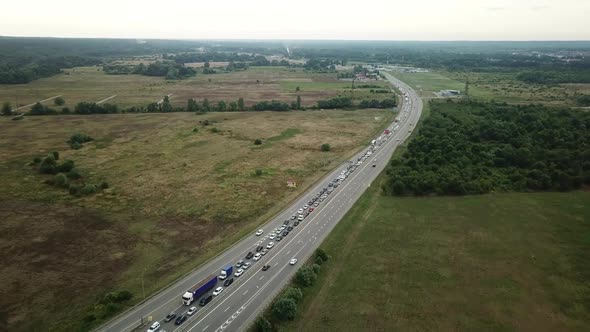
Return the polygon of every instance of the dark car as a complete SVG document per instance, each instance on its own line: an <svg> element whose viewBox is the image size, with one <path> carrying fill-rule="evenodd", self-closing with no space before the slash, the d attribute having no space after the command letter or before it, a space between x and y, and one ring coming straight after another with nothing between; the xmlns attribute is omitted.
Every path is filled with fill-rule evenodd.
<svg viewBox="0 0 590 332"><path fill-rule="evenodd" d="M284 223L284 225L288 225L289 224L289 220L285 220Z"/></svg>
<svg viewBox="0 0 590 332"><path fill-rule="evenodd" d="M334 186L333 185L333 183L331 182L327 185L330 187Z"/></svg>
<svg viewBox="0 0 590 332"><path fill-rule="evenodd" d="M201 298L200 302L200 306L204 306L210 302L214 296L210 295L209 296Z"/></svg>
<svg viewBox="0 0 590 332"><path fill-rule="evenodd" d="M248 252L248 253L245 258L247 259L251 259L254 255L252 252Z"/></svg>
<svg viewBox="0 0 590 332"><path fill-rule="evenodd" d="M187 320L187 316L184 314L181 315L176 318L175 324L177 325L180 325Z"/></svg>
<svg viewBox="0 0 590 332"><path fill-rule="evenodd" d="M256 252L261 252L259 251L263 250L264 247L263 246L259 246L256 248Z"/></svg>
<svg viewBox="0 0 590 332"><path fill-rule="evenodd" d="M174 313L169 313L165 318L164 320L165 322L169 322L173 320L176 316L176 314Z"/></svg>
<svg viewBox="0 0 590 332"><path fill-rule="evenodd" d="M276 241L281 241L282 239L282 235L281 237L280 235L276 237L275 240Z"/></svg>
<svg viewBox="0 0 590 332"><path fill-rule="evenodd" d="M295 221L294 224L294 226L298 226L299 225L299 221Z"/></svg>
<svg viewBox="0 0 590 332"><path fill-rule="evenodd" d="M230 279L226 279L224 282L224 286L226 287L230 286L233 283L234 279L232 278L228 278Z"/></svg>
<svg viewBox="0 0 590 332"><path fill-rule="evenodd" d="M297 217L297 215L292 215L291 218L291 220L295 220Z"/></svg>
<svg viewBox="0 0 590 332"><path fill-rule="evenodd" d="M284 231L283 233L283 237L286 237L289 233L289 231Z"/></svg>
<svg viewBox="0 0 590 332"><path fill-rule="evenodd" d="M270 265L265 265L262 267L262 271L265 271L269 269L270 267Z"/></svg>
<svg viewBox="0 0 590 332"><path fill-rule="evenodd" d="M292 225L291 227L290 225L287 229L288 231L292 231L293 229Z"/></svg>

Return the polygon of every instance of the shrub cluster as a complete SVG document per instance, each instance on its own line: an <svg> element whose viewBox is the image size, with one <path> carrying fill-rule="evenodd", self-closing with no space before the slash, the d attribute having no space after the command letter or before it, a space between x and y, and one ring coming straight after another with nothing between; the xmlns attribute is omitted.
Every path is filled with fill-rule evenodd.
<svg viewBox="0 0 590 332"><path fill-rule="evenodd" d="M68 141L67 142L73 150L74 149L80 149L82 146L82 144L91 141L93 141L93 138L85 134L79 133L72 135Z"/></svg>
<svg viewBox="0 0 590 332"><path fill-rule="evenodd" d="M329 259L328 255L319 247L315 253L315 263L310 266L302 266L297 272L295 278L295 283L301 287L290 286L271 305L269 318L262 316L258 317L254 324L255 330L261 332L273 331L273 326L272 322L280 322L294 319L297 312L297 306L302 300L304 296L302 288L311 287L316 280L321 268L320 265Z"/></svg>

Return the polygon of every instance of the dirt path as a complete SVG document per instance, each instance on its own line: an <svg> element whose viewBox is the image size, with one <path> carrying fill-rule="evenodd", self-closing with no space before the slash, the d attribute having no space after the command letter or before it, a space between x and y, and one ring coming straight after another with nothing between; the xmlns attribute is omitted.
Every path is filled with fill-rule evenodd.
<svg viewBox="0 0 590 332"><path fill-rule="evenodd" d="M312 322L319 321L315 316L321 313L319 309L324 305L325 295L332 287L336 278L341 272L352 253L351 252L354 247L353 245L361 232L372 213L377 202L377 200L373 200L365 215L358 221L346 238L343 246L344 248L340 256L341 258L337 264L333 261L329 264L336 264L327 271L326 281L314 296L314 300L310 304L307 309L303 314L302 317L307 317L303 326L302 331L310 331L314 328L308 325Z"/></svg>

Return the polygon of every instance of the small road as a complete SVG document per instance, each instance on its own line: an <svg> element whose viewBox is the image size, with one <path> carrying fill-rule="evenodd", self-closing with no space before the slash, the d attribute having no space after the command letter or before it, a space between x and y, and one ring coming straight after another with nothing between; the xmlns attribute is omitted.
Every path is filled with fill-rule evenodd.
<svg viewBox="0 0 590 332"><path fill-rule="evenodd" d="M257 262L252 261L252 266L239 277L234 277L234 282L205 306L201 307L195 302L198 311L181 326L162 322L167 313L174 312L178 315L187 311L189 307L181 304L181 297L185 291L211 274L219 274L222 267L228 264L234 264L259 245L266 245L269 241L268 234L292 216L316 194L350 165L350 161L345 162L324 178L273 219L263 226L264 232L262 236L249 235L188 275L146 301L109 322L100 328L101 331L125 332L135 330L140 324L140 319L151 316L162 324L164 330L182 332L244 331L293 277L303 262L312 255L318 246L349 210L387 165L395 149L408 138L420 117L422 109L422 101L411 88L389 74L385 74L388 80L409 98L402 97L403 103L395 122L387 128L392 132L382 144L377 146L372 154L353 172L311 213L280 242L275 241L275 246ZM368 147L350 159L355 162L372 148ZM288 265L291 257L299 260L295 266ZM262 272L261 267L266 264L270 265L270 269ZM222 282L218 282L217 286L223 286Z"/></svg>
<svg viewBox="0 0 590 332"><path fill-rule="evenodd" d="M12 111L16 111L25 108L31 107L37 103L37 102L42 103L46 101L48 101L62 96L63 95L58 95L53 97L52 97L32 103L28 105L22 106L15 109Z"/></svg>
<svg viewBox="0 0 590 332"><path fill-rule="evenodd" d="M111 96L102 100L97 102L96 104L101 104L107 101L116 97L118 95L114 95L112 96Z"/></svg>

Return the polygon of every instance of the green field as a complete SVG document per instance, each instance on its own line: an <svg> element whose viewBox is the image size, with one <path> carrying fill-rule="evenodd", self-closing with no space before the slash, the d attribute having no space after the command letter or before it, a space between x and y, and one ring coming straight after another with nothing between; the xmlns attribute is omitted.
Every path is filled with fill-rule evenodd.
<svg viewBox="0 0 590 332"><path fill-rule="evenodd" d="M378 186L374 186L362 197L321 246L332 256L330 262L323 265L318 282L307 291L295 321L282 326L281 330L294 331L585 331L590 323L590 285L586 282L590 276L590 204L590 192L517 194L504 194L462 197L416 198L383 197Z"/></svg>

